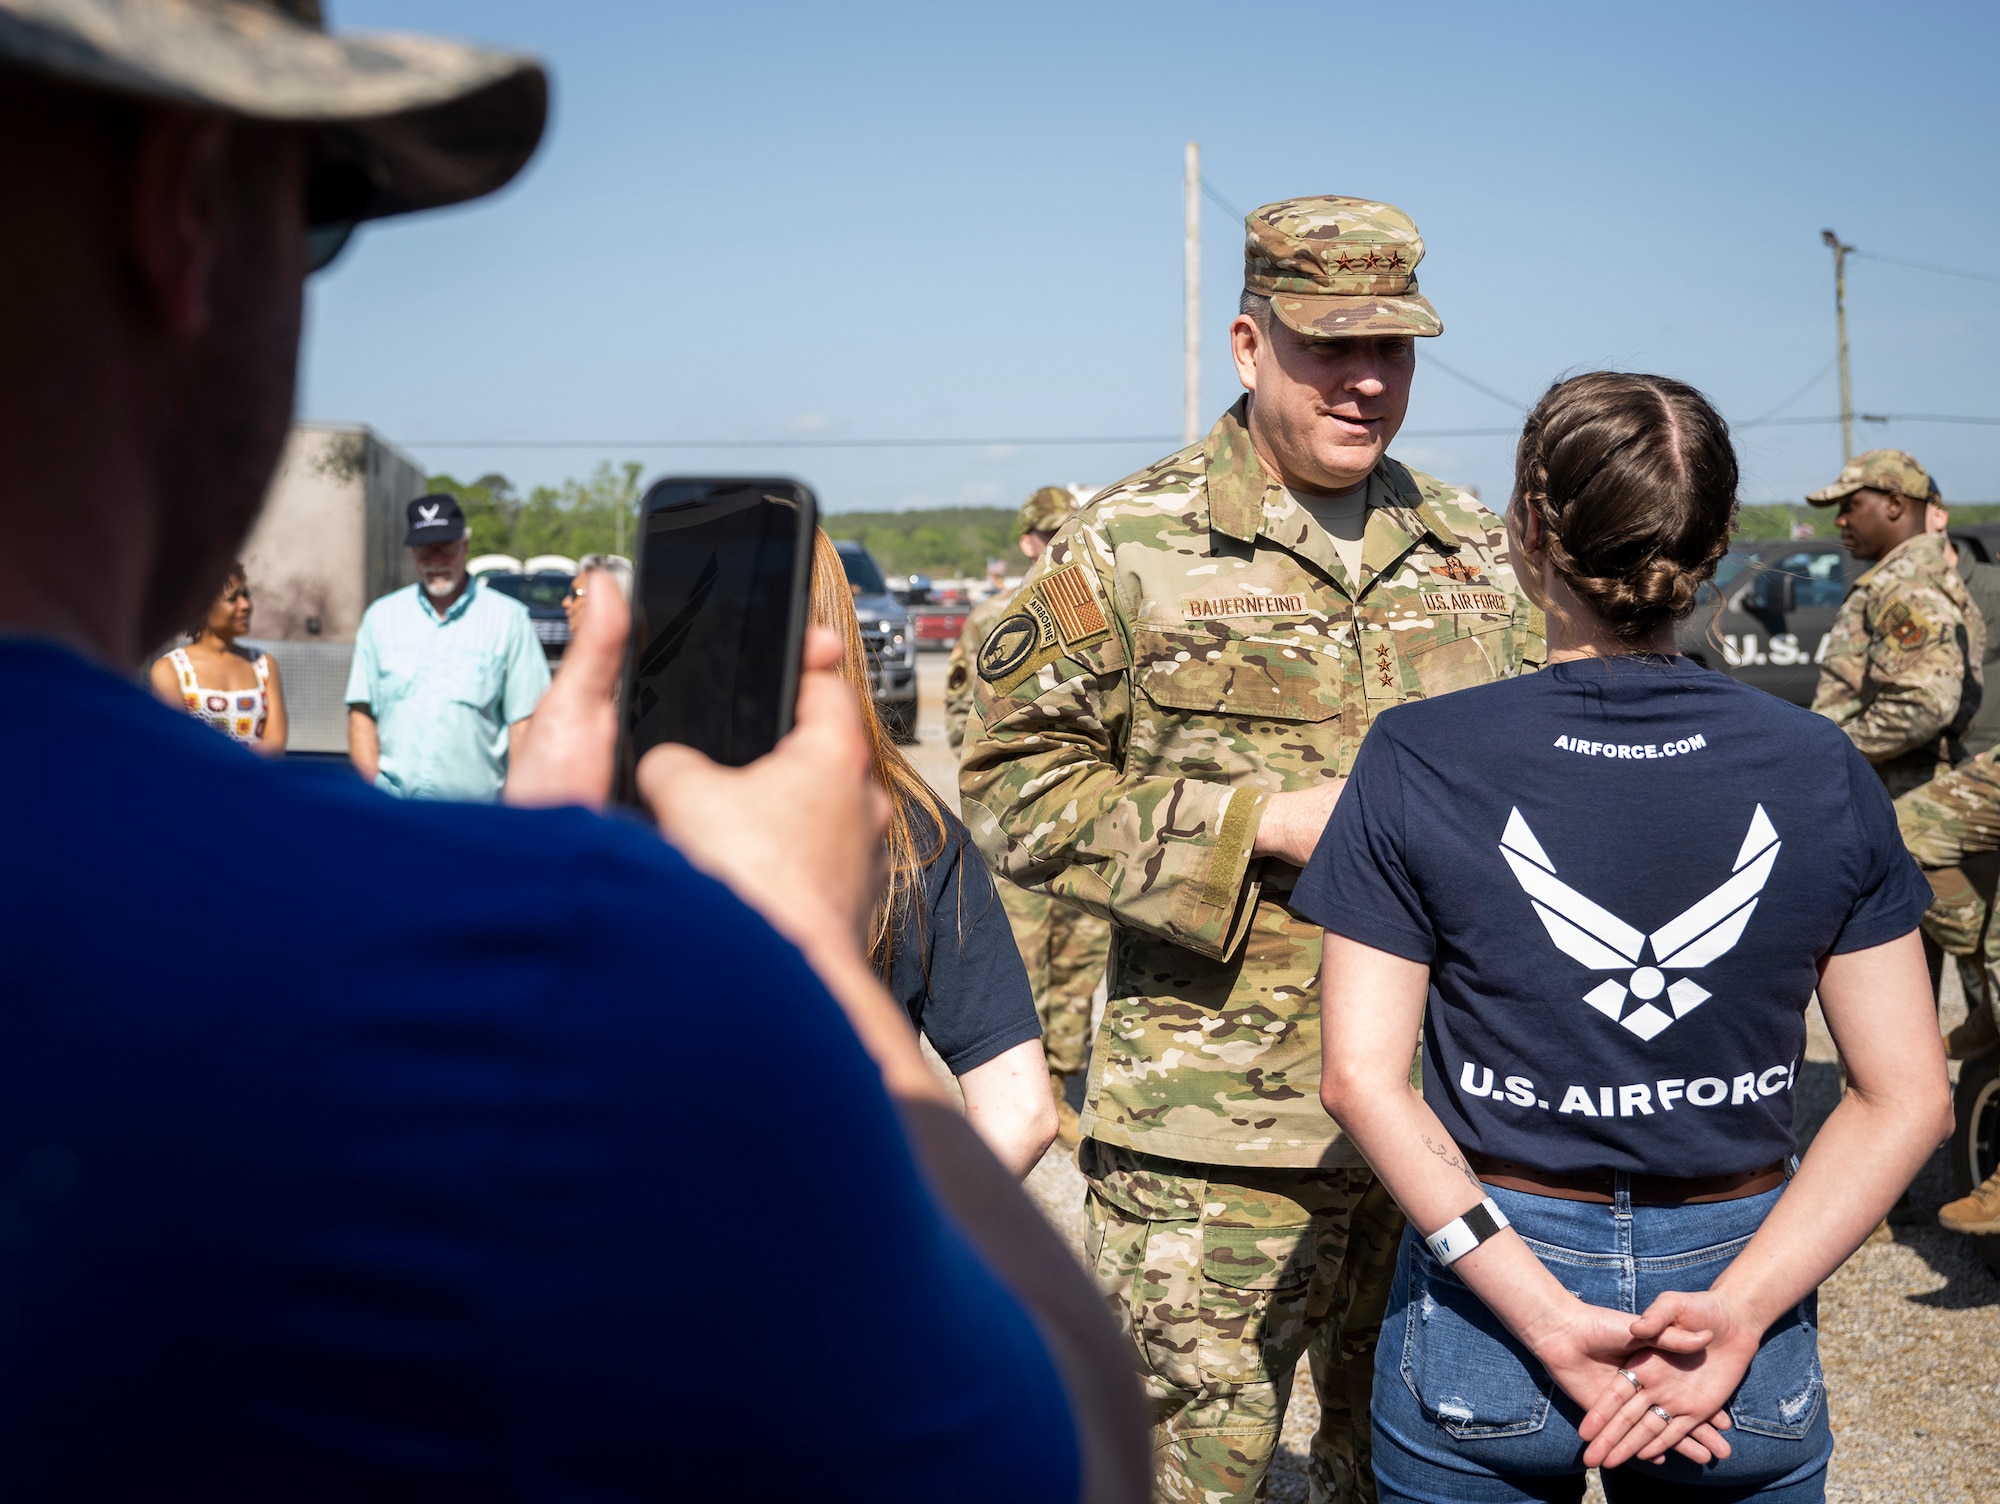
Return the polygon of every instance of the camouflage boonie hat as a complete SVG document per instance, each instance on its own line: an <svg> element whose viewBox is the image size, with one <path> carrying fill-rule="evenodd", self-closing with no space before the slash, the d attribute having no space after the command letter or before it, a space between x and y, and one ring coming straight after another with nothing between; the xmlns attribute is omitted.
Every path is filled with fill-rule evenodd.
<svg viewBox="0 0 2000 1504"><path fill-rule="evenodd" d="M1867 451L1847 461L1833 484L1807 495L1806 501L1818 505L1833 504L1862 489L1873 489L1919 500L1938 499L1939 493L1936 484L1922 465L1906 452L1885 448Z"/></svg>
<svg viewBox="0 0 2000 1504"><path fill-rule="evenodd" d="M1024 536L1031 532L1057 532L1077 506L1076 498L1067 488L1060 486L1045 486L1033 492L1021 509L1017 521L1017 536Z"/></svg>
<svg viewBox="0 0 2000 1504"><path fill-rule="evenodd" d="M0 67L47 75L80 87L312 129L316 161L308 185L308 217L314 225L346 223L447 205L490 193L508 182L533 154L546 122L548 84L542 66L532 58L424 36L381 33L334 37L325 31L320 0L0 0Z"/></svg>
<svg viewBox="0 0 2000 1504"><path fill-rule="evenodd" d="M1346 197L1312 197L1269 203L1246 216L1244 289L1270 297L1277 318L1298 333L1315 338L1367 335L1436 336L1443 330L1433 305L1419 295L1415 269L1425 249L1413 220L1392 205Z"/></svg>

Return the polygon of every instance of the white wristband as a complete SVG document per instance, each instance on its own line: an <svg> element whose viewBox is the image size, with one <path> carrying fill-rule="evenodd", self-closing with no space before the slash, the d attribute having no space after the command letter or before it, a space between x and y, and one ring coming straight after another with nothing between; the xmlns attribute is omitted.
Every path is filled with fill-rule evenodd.
<svg viewBox="0 0 2000 1504"><path fill-rule="evenodd" d="M1425 1239L1427 1246L1441 1264L1448 1267L1510 1225L1506 1215L1489 1196L1479 1205Z"/></svg>

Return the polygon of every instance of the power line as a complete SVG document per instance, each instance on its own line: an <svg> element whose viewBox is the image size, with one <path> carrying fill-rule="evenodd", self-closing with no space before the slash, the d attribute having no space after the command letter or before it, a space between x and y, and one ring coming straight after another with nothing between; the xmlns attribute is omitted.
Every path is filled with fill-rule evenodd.
<svg viewBox="0 0 2000 1504"><path fill-rule="evenodd" d="M1240 221L1247 217L1232 205L1204 178L1199 181L1201 191L1214 203L1233 218Z"/></svg>
<svg viewBox="0 0 2000 1504"><path fill-rule="evenodd" d="M1867 259L1966 279L1991 283L2000 283L2000 275L1954 268L1885 255L1855 248L1849 248L1848 254Z"/></svg>
<svg viewBox="0 0 2000 1504"><path fill-rule="evenodd" d="M486 438L480 439L413 439L400 441L412 448L429 449L726 450L1063 447L1138 445L1179 445L1176 435L1071 435L920 438L655 439L651 438L557 439ZM1856 413L1857 420L1874 424L1919 423L2000 426L2000 416L1915 413ZM1511 437L1519 432L1518 426L1401 429L1398 438ZM1733 423L1732 428L1835 425L1841 421L1838 415L1796 417L1761 417ZM1500 394L1488 390L1487 395L1512 402Z"/></svg>
<svg viewBox="0 0 2000 1504"><path fill-rule="evenodd" d="M1519 412L1526 412L1529 405L1521 402L1484 384L1426 352L1422 357L1422 364L1435 367L1467 386Z"/></svg>
<svg viewBox="0 0 2000 1504"><path fill-rule="evenodd" d="M1757 426L1775 417L1812 389L1837 365L1839 357L1836 352L1818 372L1790 396L1757 418L1736 426Z"/></svg>
<svg viewBox="0 0 2000 1504"><path fill-rule="evenodd" d="M463 439L398 441L415 448L603 449L707 449L715 450L810 449L1040 447L1140 444L1179 444L1172 435L1102 436L898 438L666 439L640 438L596 439Z"/></svg>

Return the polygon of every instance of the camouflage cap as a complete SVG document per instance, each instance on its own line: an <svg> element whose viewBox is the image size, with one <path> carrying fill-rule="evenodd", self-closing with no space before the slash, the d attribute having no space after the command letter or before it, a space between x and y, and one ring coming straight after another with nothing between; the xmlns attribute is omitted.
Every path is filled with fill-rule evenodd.
<svg viewBox="0 0 2000 1504"><path fill-rule="evenodd" d="M1921 464L1905 451L1883 448L1868 451L1849 459L1833 484L1807 495L1807 502L1819 505L1833 504L1862 489L1873 489L1921 500L1936 498L1939 493L1935 482Z"/></svg>
<svg viewBox="0 0 2000 1504"><path fill-rule="evenodd" d="M316 224L370 219L454 203L492 192L513 177L533 154L547 119L547 77L533 58L429 37L404 34L328 35L319 0L0 0L0 64L108 92L313 128L316 166L308 188L309 213Z"/></svg>
<svg viewBox="0 0 2000 1504"><path fill-rule="evenodd" d="M1076 496L1067 487L1052 485L1038 488L1021 507L1017 523L1017 537L1033 532L1053 533L1059 530L1077 506Z"/></svg>
<svg viewBox="0 0 2000 1504"><path fill-rule="evenodd" d="M1433 306L1419 294L1415 269L1425 250L1413 220L1392 205L1346 197L1309 197L1268 204L1246 216L1245 289L1271 298L1273 311L1284 324L1303 335L1316 338L1367 335L1435 336L1443 330Z"/></svg>

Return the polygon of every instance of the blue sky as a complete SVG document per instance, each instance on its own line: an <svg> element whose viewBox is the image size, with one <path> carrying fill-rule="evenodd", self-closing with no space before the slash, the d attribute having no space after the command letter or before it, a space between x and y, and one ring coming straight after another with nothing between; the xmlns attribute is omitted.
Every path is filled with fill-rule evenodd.
<svg viewBox="0 0 2000 1504"><path fill-rule="evenodd" d="M1205 179L1236 208L1322 191L1385 198L1413 214L1429 246L1420 277L1447 330L1425 342L1400 458L1500 501L1512 480L1510 437L1421 437L1425 430L1517 425L1519 412L1421 363L1428 354L1525 403L1560 373L1602 367L1660 371L1698 384L1737 422L1767 414L1827 366L1835 349L1828 225L1861 250L2000 276L2000 112L1993 107L2000 6L1415 4L1280 11L1170 5L672 5L620 0L330 0L337 28L430 30L538 52L554 70L553 127L522 179L495 200L366 230L312 292L300 415L370 423L434 469L552 483L603 460L642 459L648 472L788 472L814 485L828 509L1013 504L1048 481L1110 482L1175 445L1146 442L1074 448L699 450L446 448L440 441L1177 435L1181 409L1181 159L1185 141L1202 142ZM1848 278L1855 407L1863 412L2000 416L2000 285L1855 259ZM2000 426L1857 425L1857 447L1903 446L1931 467L1949 499L2000 501ZM1743 428L1744 500L1789 499L1832 478L1841 458L1836 426ZM1241 227L1211 201L1203 203L1204 413L1219 414L1237 392L1223 336L1240 282ZM1831 370L1779 416L1836 413Z"/></svg>

